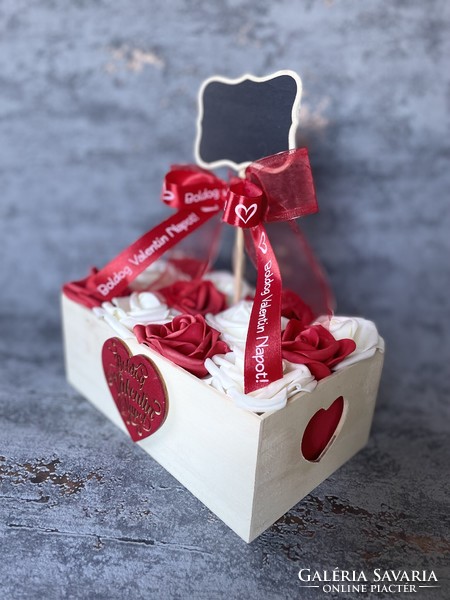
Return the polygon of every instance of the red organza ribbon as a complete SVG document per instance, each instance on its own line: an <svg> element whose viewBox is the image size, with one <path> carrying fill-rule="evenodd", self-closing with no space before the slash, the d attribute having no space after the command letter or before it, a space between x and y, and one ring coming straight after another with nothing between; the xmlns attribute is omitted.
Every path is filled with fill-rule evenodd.
<svg viewBox="0 0 450 600"><path fill-rule="evenodd" d="M130 283L134 281L140 273L208 221L223 209L227 184L208 171L201 169L194 165L185 166L173 166L171 171L166 175L161 198L164 203L176 209L176 213L146 233L123 251L99 271L95 270L85 279L64 284L63 291L68 297L90 308L119 296L126 292Z"/></svg>
<svg viewBox="0 0 450 600"><path fill-rule="evenodd" d="M257 286L250 319L245 351L244 386L245 394L257 390L282 377L281 334L281 305L282 283L280 269L266 230L263 223L289 221L318 211L317 202L307 150L303 148L273 155L250 164L245 173L245 179L231 182L223 217L226 222L232 225L250 229L250 239L253 245L250 253L257 267Z"/></svg>
<svg viewBox="0 0 450 600"><path fill-rule="evenodd" d="M284 152L264 158L249 165L246 170L244 179L233 178L229 184L209 172L192 165L175 165L165 177L162 194L163 202L176 209L176 213L148 232L126 249L101 270L80 281L66 284L63 289L68 296L88 306L92 306L119 296L142 271L223 209L223 221L248 231L247 243L250 239L250 254L257 268L257 287L250 320L245 352L244 387L246 393L257 390L282 377L281 336L281 303L282 285L280 269L264 223L285 222L316 212L317 203L307 150L302 148ZM322 305L329 307L329 291L312 254L306 259L323 288ZM304 253L307 243L300 237ZM297 229L294 234L301 236Z"/></svg>

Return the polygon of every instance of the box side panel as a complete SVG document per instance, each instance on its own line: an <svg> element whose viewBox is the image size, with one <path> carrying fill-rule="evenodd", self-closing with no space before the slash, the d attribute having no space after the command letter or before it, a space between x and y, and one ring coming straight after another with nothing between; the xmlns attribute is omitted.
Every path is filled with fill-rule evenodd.
<svg viewBox="0 0 450 600"><path fill-rule="evenodd" d="M152 360L160 371L168 392L169 409L167 418L159 431L137 444L154 458L232 529L247 542L249 538L256 468L257 451L261 419L253 414L235 407L231 400L135 340L130 339L125 341L133 354L144 354ZM104 341L115 334L105 322L99 319L89 310L63 297L63 321L66 365L69 382L112 421L125 432L127 431L108 389L101 361L101 349Z"/></svg>
<svg viewBox="0 0 450 600"><path fill-rule="evenodd" d="M250 538L254 539L362 448L366 444L370 431L383 362L383 355L378 350L373 357L350 366L321 381L312 393L302 393L290 401L285 409L266 416L263 420L257 470L252 526ZM318 461L310 462L303 457L301 450L302 439L307 425L313 415L321 408L328 409L339 396L344 397L344 409L335 435Z"/></svg>

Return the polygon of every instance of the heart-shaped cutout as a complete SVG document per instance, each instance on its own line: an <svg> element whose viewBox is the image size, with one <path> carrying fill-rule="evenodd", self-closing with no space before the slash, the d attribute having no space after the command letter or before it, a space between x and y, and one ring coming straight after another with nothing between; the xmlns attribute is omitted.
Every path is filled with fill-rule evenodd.
<svg viewBox="0 0 450 600"><path fill-rule="evenodd" d="M240 220L242 220L246 225L255 214L257 210L257 205L258 204L254 203L247 207L243 204L238 204L235 208L235 213ZM244 217L242 213L246 213Z"/></svg>
<svg viewBox="0 0 450 600"><path fill-rule="evenodd" d="M105 341L102 350L102 363L107 383L114 401L133 441L140 441L156 432L163 424L168 412L168 402L166 389L160 374L153 362L147 357L143 355L132 355L127 346L119 338L113 337Z"/></svg>
<svg viewBox="0 0 450 600"><path fill-rule="evenodd" d="M301 450L305 459L309 461L319 461L336 437L343 414L344 408L344 398L340 395L331 405L328 409L320 409L314 414L308 423L304 432L301 444Z"/></svg>

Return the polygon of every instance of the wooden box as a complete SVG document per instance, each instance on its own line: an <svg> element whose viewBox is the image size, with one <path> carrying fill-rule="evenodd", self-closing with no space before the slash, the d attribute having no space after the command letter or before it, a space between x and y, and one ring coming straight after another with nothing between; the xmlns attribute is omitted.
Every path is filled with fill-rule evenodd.
<svg viewBox="0 0 450 600"><path fill-rule="evenodd" d="M126 340L131 352L148 356L161 372L167 390L169 406L167 418L162 427L151 436L137 443L244 540L249 543L363 447L368 440L384 355L377 351L373 357L349 366L322 380L312 393L303 392L290 399L285 409L259 415L236 407L229 397L213 389L197 378L135 340ZM101 352L105 340L115 335L111 328L88 309L62 296L62 303L67 375L70 383L122 430L127 431L110 393L103 370ZM319 409L326 409L341 395L344 399L344 411L334 435L318 460L311 462L304 458L301 451L302 436L309 421Z"/></svg>

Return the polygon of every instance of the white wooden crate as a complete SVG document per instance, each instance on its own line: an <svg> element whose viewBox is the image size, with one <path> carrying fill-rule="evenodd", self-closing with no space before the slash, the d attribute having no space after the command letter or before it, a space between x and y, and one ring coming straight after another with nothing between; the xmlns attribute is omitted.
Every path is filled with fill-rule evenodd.
<svg viewBox="0 0 450 600"><path fill-rule="evenodd" d="M242 538L248 543L253 540L363 447L368 439L383 362L383 354L377 351L373 357L354 364L322 380L312 393L303 392L290 399L285 409L259 415L237 408L229 397L211 388L184 370L135 340L126 340L131 353L148 356L160 371L167 390L169 405L167 418L162 427L151 436L137 443ZM111 328L88 309L62 296L62 302L66 368L69 382L113 422L126 432L126 428L111 396L103 371L101 352L104 342L115 335ZM344 412L335 434L319 461L309 462L301 453L302 437L309 420L321 408L327 409L341 395L344 399Z"/></svg>

